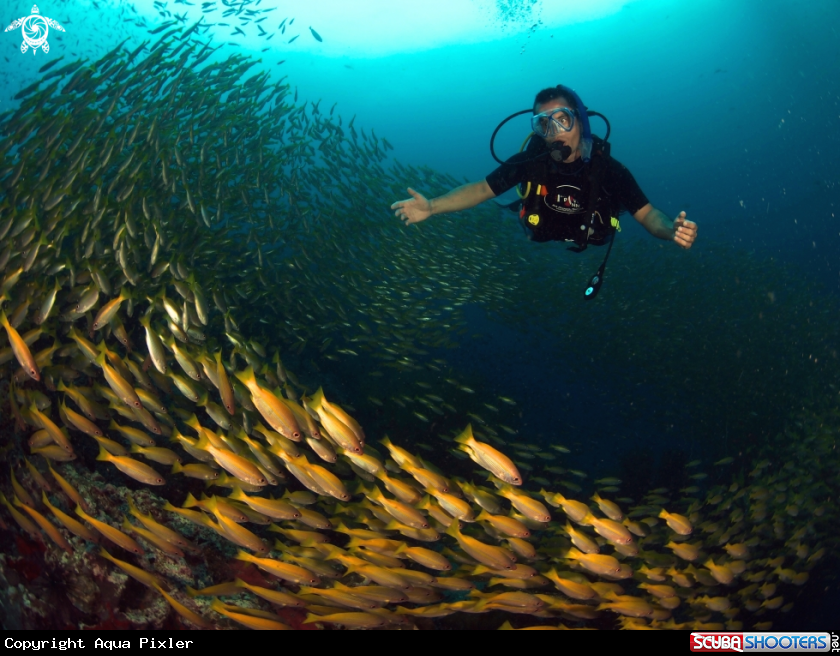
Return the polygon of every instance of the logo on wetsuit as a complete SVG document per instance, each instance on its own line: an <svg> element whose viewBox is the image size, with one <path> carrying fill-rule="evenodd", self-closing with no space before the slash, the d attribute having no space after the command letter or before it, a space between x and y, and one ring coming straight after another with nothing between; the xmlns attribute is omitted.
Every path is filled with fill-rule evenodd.
<svg viewBox="0 0 840 656"><path fill-rule="evenodd" d="M579 199L581 195L581 190L577 187L567 185L558 186L553 190L547 190L544 200L546 206L554 211L566 214L577 214L584 212L584 205Z"/></svg>

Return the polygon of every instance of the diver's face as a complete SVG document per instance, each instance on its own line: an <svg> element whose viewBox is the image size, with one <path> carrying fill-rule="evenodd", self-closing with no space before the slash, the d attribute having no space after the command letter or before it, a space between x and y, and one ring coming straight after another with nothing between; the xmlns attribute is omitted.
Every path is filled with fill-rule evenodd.
<svg viewBox="0 0 840 656"><path fill-rule="evenodd" d="M579 157L579 148L581 139L580 126L580 122L576 116L572 130L567 132L563 131L545 140L548 143L554 143L559 142L572 148L572 155L564 161L571 162ZM562 108L566 108L571 110L567 101L562 98L558 98L537 106L535 114L541 113Z"/></svg>

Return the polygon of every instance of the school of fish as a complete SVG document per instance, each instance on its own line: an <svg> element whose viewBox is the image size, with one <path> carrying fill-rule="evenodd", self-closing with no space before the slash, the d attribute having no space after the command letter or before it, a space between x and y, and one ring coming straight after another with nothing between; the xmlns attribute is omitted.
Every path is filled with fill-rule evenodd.
<svg viewBox="0 0 840 656"><path fill-rule="evenodd" d="M43 546L56 570L80 559L143 585L181 626L193 628L432 628L454 616L489 614L495 628L770 629L777 614L789 611L814 571L836 548L836 418L804 414L792 428L767 442L763 458L740 458L728 484L706 485L701 463L689 463L690 484L680 490L657 488L637 501L623 496L619 478L599 479L595 495L582 494L585 473L564 467L565 446L505 440L484 417L470 411L431 448L397 432L371 434L318 378L318 365L299 356L350 360L363 351L386 368L437 377L415 380L423 392L389 399L426 425L437 415L459 416L452 394L476 394L424 349L444 349L467 323L460 308L475 299L502 307L518 283L507 264L519 256L494 243L470 245L443 224L409 234L399 226L382 227L370 204L400 192L409 177L443 191L459 182L431 170L383 163L391 144L316 103L300 103L284 80L269 84L267 71L244 77L257 62L238 54L219 61L194 27L170 27L131 51L119 46L94 63L79 60L51 70L18 95L20 107L1 116L0 287L3 469L0 530ZM237 565L228 580L206 580L210 558ZM516 401L502 396L482 403L491 414ZM737 464L729 457L712 465L717 471ZM6 552L0 571L15 562Z"/></svg>

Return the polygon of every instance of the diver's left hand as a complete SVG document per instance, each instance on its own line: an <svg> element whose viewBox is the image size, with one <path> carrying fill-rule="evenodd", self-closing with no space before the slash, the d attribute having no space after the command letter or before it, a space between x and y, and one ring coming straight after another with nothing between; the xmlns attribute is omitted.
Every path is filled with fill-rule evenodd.
<svg viewBox="0 0 840 656"><path fill-rule="evenodd" d="M686 214L683 210L674 221L674 231L675 229L674 241L680 246L685 249L689 249L694 242L697 236L697 224L686 219Z"/></svg>

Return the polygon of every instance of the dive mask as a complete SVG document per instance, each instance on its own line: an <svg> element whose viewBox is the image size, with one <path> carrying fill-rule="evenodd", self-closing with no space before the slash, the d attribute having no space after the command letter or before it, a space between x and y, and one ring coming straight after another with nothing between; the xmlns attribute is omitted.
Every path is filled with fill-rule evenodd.
<svg viewBox="0 0 840 656"><path fill-rule="evenodd" d="M531 120L531 127L534 133L545 139L550 139L564 132L568 132L573 129L575 122L575 114L571 109L564 107L559 108L554 108L533 116Z"/></svg>

